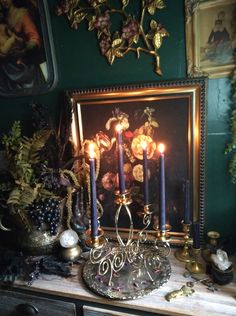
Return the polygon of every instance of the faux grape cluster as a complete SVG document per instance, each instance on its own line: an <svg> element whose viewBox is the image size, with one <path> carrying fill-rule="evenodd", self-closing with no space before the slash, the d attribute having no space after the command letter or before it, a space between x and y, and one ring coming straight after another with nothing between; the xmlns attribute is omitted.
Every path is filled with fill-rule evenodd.
<svg viewBox="0 0 236 316"><path fill-rule="evenodd" d="M44 228L42 227L47 227L50 232L51 235L56 235L61 217L60 203L59 200L53 198L49 198L42 201L36 201L32 203L29 209L29 215L34 225L36 226L37 230L41 230Z"/></svg>
<svg viewBox="0 0 236 316"><path fill-rule="evenodd" d="M122 39L127 40L132 40L137 34L138 36L139 31L139 27L138 23L134 20L130 20L122 29Z"/></svg>
<svg viewBox="0 0 236 316"><path fill-rule="evenodd" d="M42 172L40 176L40 181L44 184L44 188L50 191L53 191L54 193L58 193L61 187L60 182L60 177L58 172L53 171L51 172Z"/></svg>
<svg viewBox="0 0 236 316"><path fill-rule="evenodd" d="M110 25L111 27L110 16L108 12L106 12L102 14L98 16L97 16L96 20L94 24L94 27L99 30L102 31L105 29L109 29Z"/></svg>
<svg viewBox="0 0 236 316"><path fill-rule="evenodd" d="M111 40L109 36L102 34L99 44L102 55L105 55L108 50L110 49L111 45Z"/></svg>

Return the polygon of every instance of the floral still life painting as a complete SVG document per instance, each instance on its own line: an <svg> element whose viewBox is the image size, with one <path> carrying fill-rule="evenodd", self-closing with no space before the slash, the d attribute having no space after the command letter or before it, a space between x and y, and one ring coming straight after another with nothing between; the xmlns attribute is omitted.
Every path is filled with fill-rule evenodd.
<svg viewBox="0 0 236 316"><path fill-rule="evenodd" d="M85 112L82 109L83 122L83 126L90 126L84 130L83 135L84 139L82 149L87 157L88 153L89 143L93 142L96 147L98 165L97 170L97 196L103 210L103 214L100 219L101 225L108 228L114 227L115 214L117 206L114 202L119 185L119 177L117 159L117 154L116 125L121 124L123 131L124 167L125 188L131 192L132 200L130 207L135 230L143 227L144 188L143 155L142 142L146 143L148 167L149 199L153 213L153 217L150 229L155 229L158 224L159 208L159 171L158 160L159 154L157 148L160 142L165 142L166 150L166 171L167 201L167 220L170 225L174 227L175 231L181 231L181 221L184 201L183 194L183 182L187 175L186 167L178 163L178 158L181 161L188 161L187 142L185 138L185 134L187 127L187 106L182 106L180 110L176 108L174 100L169 100L168 107L164 101L160 101L158 105L154 102L153 107L142 104L139 108L129 105L120 104L111 108L103 105L104 116L98 118L97 114L97 108L91 105L84 108ZM127 214L120 214L119 227L126 229L128 220ZM166 112L167 106L170 110L174 110L176 114L175 118L166 117ZM183 140L180 146L176 146L178 137ZM160 124L165 118L165 123Z"/></svg>

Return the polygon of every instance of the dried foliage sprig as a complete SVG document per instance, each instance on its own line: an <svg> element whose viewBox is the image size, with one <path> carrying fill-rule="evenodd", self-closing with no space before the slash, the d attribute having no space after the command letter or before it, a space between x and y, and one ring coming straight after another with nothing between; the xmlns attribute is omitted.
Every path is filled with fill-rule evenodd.
<svg viewBox="0 0 236 316"><path fill-rule="evenodd" d="M110 65L114 64L115 59L124 57L128 52L134 52L139 59L141 53L149 54L154 58L155 64L155 73L162 76L160 65L160 57L158 51L162 44L163 38L169 35L166 29L155 19L148 20L150 16L154 16L158 10L165 8L164 0L141 0L141 8L136 16L128 12L129 0L124 0L116 1L118 6L114 7L108 0L89 0L85 1L73 0L61 0L56 7L56 15L60 16L64 15L69 21L71 28L78 29L80 25L83 21L87 21L89 31L95 31L96 33L101 53L107 60ZM121 20L118 30L113 30L113 26L117 24L117 15ZM145 27L149 21L147 29ZM138 9L140 6L138 2Z"/></svg>
<svg viewBox="0 0 236 316"><path fill-rule="evenodd" d="M32 229L25 213L25 208L29 206L34 201L37 196L47 197L51 193L44 189L42 183L35 183L35 175L34 166L39 163L40 159L39 153L45 144L50 135L50 130L42 130L34 133L34 135L30 138L22 136L20 122L15 121L9 134L3 136L2 142L5 147L7 160L9 165L9 170L14 180L14 184L8 198L7 203L9 206L12 213L16 213L20 216L23 226L28 230Z"/></svg>

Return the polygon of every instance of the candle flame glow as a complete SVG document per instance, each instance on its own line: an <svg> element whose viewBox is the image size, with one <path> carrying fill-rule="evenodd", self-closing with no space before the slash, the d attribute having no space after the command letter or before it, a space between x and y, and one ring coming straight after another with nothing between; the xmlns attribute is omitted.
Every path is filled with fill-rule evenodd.
<svg viewBox="0 0 236 316"><path fill-rule="evenodd" d="M89 146L89 157L92 159L96 158L95 157L95 152L94 147L95 147L93 143L90 143Z"/></svg>
<svg viewBox="0 0 236 316"><path fill-rule="evenodd" d="M147 149L147 142L143 140L141 142L142 149L145 150Z"/></svg>
<svg viewBox="0 0 236 316"><path fill-rule="evenodd" d="M72 137L72 141L77 151L78 144L77 139L77 132L75 120L75 116L76 115L72 114L72 122L71 127Z"/></svg>
<svg viewBox="0 0 236 316"><path fill-rule="evenodd" d="M116 130L118 133L121 132L123 128L121 124L117 124L116 126Z"/></svg>
<svg viewBox="0 0 236 316"><path fill-rule="evenodd" d="M161 142L158 146L158 150L161 154L164 153L165 149L165 145L162 143Z"/></svg>

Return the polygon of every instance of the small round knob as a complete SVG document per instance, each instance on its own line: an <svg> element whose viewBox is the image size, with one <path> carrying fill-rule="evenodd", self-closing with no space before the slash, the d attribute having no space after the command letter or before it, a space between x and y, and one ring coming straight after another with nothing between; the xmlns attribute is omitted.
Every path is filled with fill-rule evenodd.
<svg viewBox="0 0 236 316"><path fill-rule="evenodd" d="M20 316L21 315L28 316L35 315L39 313L39 310L33 305L26 303L21 304L17 305L16 309Z"/></svg>

